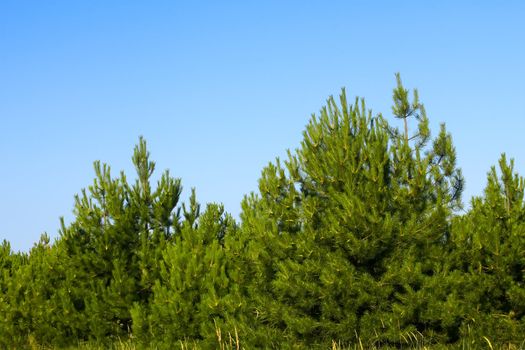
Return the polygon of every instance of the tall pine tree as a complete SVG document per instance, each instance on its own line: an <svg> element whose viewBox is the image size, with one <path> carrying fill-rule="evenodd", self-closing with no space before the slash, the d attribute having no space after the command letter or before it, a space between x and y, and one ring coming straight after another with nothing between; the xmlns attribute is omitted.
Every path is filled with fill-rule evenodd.
<svg viewBox="0 0 525 350"><path fill-rule="evenodd" d="M432 276L439 267L436 261L449 234L448 220L460 203L462 184L461 172L456 168L454 149L444 127L429 147L430 135L427 116L415 93L412 103L398 76L398 84L394 92L394 115L404 120L404 133L392 128L381 115L374 116L366 108L363 100L356 100L354 105L348 104L344 89L338 103L331 97L318 118L314 115L307 127L300 148L283 163L278 160L264 169L259 184L259 194L246 197L243 205L240 249L245 250L239 279L249 279L243 291L252 304L246 307L251 320L251 328L258 328L251 336L246 328L246 336L261 347L272 336L277 347L284 342L304 346L329 345L332 340L354 342L361 338L373 343L402 343L405 335L430 328L419 309L426 306L420 302L414 305L426 276ZM408 133L409 117L415 117L418 132L411 137Z"/></svg>

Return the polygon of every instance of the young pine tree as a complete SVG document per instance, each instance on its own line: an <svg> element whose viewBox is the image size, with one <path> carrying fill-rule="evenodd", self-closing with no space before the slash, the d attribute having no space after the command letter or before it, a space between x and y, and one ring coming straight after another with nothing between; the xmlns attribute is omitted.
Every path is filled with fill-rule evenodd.
<svg viewBox="0 0 525 350"><path fill-rule="evenodd" d="M66 283L68 291L74 301L74 312L80 315L87 323L82 328L83 338L105 342L114 337L127 337L131 329L131 318L130 309L134 303L147 303L151 295L154 282L159 276L158 262L167 243L180 227L177 206L181 190L180 180L171 178L167 170L162 176L154 190L149 182L155 168L155 163L150 160L145 141L141 138L134 151L132 159L137 173L137 179L133 186L129 184L126 177L122 172L119 178L112 178L109 166L95 162L95 171L96 177L92 186L75 199L75 220L68 226L63 225L59 244L63 246L67 256L67 270Z"/></svg>
<svg viewBox="0 0 525 350"><path fill-rule="evenodd" d="M454 251L456 274L460 283L456 283L453 293L458 308L462 313L462 335L481 345L484 336L488 337L492 342L501 345L510 343L521 344L525 338L525 282L525 205L524 200L525 180L514 171L514 160L508 162L504 154L499 161L499 175L494 166L488 174L487 183L483 196L473 198L469 212L454 222L453 238L455 246Z"/></svg>
<svg viewBox="0 0 525 350"><path fill-rule="evenodd" d="M428 147L430 136L427 117L416 92L412 103L398 76L398 84L394 92L394 115L404 120L404 134L392 128L381 115L373 117L361 100L349 106L344 89L338 103L331 97L319 117L313 116L305 131L301 147L283 164L278 160L264 169L259 184L259 194L246 197L242 206L240 237L235 237L239 270L234 275L246 285L238 290L240 305L245 298L243 321L239 316L239 327L246 338L256 346L328 346L333 340L351 343L359 339L373 343L402 343L406 333L430 330L434 325L425 321L424 308L429 307L429 279L441 268L438 260L449 235L448 220L460 203L462 184L461 172L455 167L455 155L450 136L444 128ZM417 133L411 137L408 133L408 122L412 116L417 122ZM439 324L434 331L440 331Z"/></svg>

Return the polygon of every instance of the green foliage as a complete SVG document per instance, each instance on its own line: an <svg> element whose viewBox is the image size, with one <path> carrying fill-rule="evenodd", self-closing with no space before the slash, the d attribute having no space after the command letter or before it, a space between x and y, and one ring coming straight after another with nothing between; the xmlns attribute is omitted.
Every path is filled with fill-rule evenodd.
<svg viewBox="0 0 525 350"><path fill-rule="evenodd" d="M200 217L194 191L190 200L190 210L184 212L186 218L179 234L175 237L174 242L165 249L159 265L160 277L153 288L153 297L148 305L136 304L132 311L134 324L134 335L144 344L154 343L161 348L170 349L176 343L184 339L204 340L212 344L215 339L215 328L224 316L222 299L228 291L229 279L226 273L226 258L222 243L222 237L229 234L234 234L236 228L234 220L229 215L225 214L222 206L214 204L209 205Z"/></svg>
<svg viewBox="0 0 525 350"><path fill-rule="evenodd" d="M469 331L477 335L488 335L497 342L512 341L521 341L521 335L525 333L525 210L523 199L525 180L514 172L514 161L507 162L504 153L499 162L500 176L494 166L488 174L487 185L483 197L472 198L472 208L467 214L457 220L454 231L456 248L454 252L455 262L465 282L456 292L460 297L465 320L463 332Z"/></svg>
<svg viewBox="0 0 525 350"><path fill-rule="evenodd" d="M156 164L150 160L145 141L141 138L135 149L132 159L137 173L137 180L131 186L123 173L117 178L112 178L109 166L95 162L95 180L88 190L75 198L75 221L68 227L63 225L60 242L64 247L67 257L67 284L74 299L75 313L81 314L86 323L82 328L85 332L83 338L101 341L110 337L126 337L131 329L130 305L134 303L146 303L151 295L153 286L159 275L158 261L167 243L178 229L180 212L176 209L181 191L180 180L171 178L167 170L162 176L154 191L151 186L150 179Z"/></svg>
<svg viewBox="0 0 525 350"><path fill-rule="evenodd" d="M10 245L5 239L0 247L0 336L0 346L6 348L12 344L18 344L23 341L23 335L28 333L28 326L25 321L23 311L20 306L21 300L23 296L23 290L28 287L18 278L19 272L27 263L27 256L24 254L12 254Z"/></svg>
<svg viewBox="0 0 525 350"><path fill-rule="evenodd" d="M343 89L338 101L331 96L319 114L311 117L298 150L288 152L287 160L271 162L262 170L258 192L244 197L239 225L219 204L208 204L202 213L193 188L188 203L180 203L181 181L164 172L155 186L151 180L156 168L141 137L132 157L137 179L129 183L124 173L114 178L108 165L94 162L94 183L75 197L74 220L62 226L59 238L52 245L45 234L29 253L13 253L7 241L0 244L0 348L73 347L85 344L101 348L115 347L172 349L176 343L183 348L273 348L278 349L335 348L517 348L525 333L525 180L514 172L514 162L501 157L498 171L492 167L483 196L472 199L470 208L461 215L463 182L451 137L443 124L436 136L432 137L427 116L416 89L411 96L398 75L393 94L392 115L403 122L401 130L391 125L381 114L374 115L359 98L350 104Z"/></svg>
<svg viewBox="0 0 525 350"><path fill-rule="evenodd" d="M381 115L373 117L361 99L349 106L344 89L338 103L331 97L319 117L313 116L305 131L301 147L283 164L278 160L264 168L259 184L260 195L246 198L243 205L241 234L246 236L246 260L239 268L247 267L252 278L242 298L249 298L254 316L253 324L261 334L253 340L263 342L271 332L278 331L277 339L310 346L318 344L328 347L333 339L349 342L355 341L357 336L371 342L401 343L403 334L411 332L442 331L425 320L421 310L430 307L425 287L442 266L436 260L442 256L449 233L448 219L459 205L462 182L461 173L455 166L455 155L451 140L444 127L429 149L423 148L429 139L428 122L423 107L416 98L411 105L398 77L398 86L394 91L394 113L406 119L415 115L420 133L410 139L391 128ZM408 143L415 139L414 147Z"/></svg>

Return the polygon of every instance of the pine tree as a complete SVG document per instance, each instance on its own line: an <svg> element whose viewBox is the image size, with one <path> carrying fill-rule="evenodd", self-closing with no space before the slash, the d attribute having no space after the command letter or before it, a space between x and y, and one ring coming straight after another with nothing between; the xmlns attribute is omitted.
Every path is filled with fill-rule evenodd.
<svg viewBox="0 0 525 350"><path fill-rule="evenodd" d="M227 234L236 230L235 222L220 205L209 205L202 216L193 188L188 205L178 206L181 189L180 180L172 178L166 170L154 190L149 182L156 166L149 158L145 141L141 138L132 157L137 173L137 179L133 185L129 184L123 172L117 179L111 176L110 167L97 161L94 165L96 177L92 185L75 198L75 220L66 227L63 220L60 238L52 246L46 234L28 255L12 254L6 241L0 249L0 309L4 316L0 321L0 345L7 347L20 347L41 345L62 347L76 344L80 341L88 340L103 344L131 336L132 320L137 339L172 348L173 341L191 338L212 344L216 325L223 324L222 298L227 292L229 284L225 268L224 239ZM151 333L161 338L150 338Z"/></svg>
<svg viewBox="0 0 525 350"><path fill-rule="evenodd" d="M514 160L508 162L504 153L499 160L499 174L493 166L488 174L486 186L483 197L473 197L470 211L454 223L453 239L456 246L454 253L456 269L455 273L461 283L456 283L454 291L457 308L463 311L462 333L464 337L470 336L475 342L481 344L483 335L489 338L496 344L511 343L518 344L524 340L525 326L525 248L525 209L524 200L525 180L514 171Z"/></svg>
<svg viewBox="0 0 525 350"><path fill-rule="evenodd" d="M349 106L343 89L339 105L331 97L319 117L313 116L305 131L301 147L282 165L279 160L264 169L259 184L259 195L248 196L243 204L241 235L245 237L239 248L246 250L244 277L253 275L244 291L253 304L247 311L253 316L250 327L258 329L252 337L253 342L260 345L277 331L275 348L284 341L310 346L317 343L327 345L333 340L354 342L357 336L373 342L401 342L404 335L431 326L413 305L426 278L436 272L435 262L448 235L448 219L459 205L462 186L462 175L455 165L455 155L450 136L443 127L431 147L425 147L430 139L427 117L416 93L412 104L408 100L408 94L398 76L398 85L394 92L394 114L405 121L412 116L418 121L418 134L410 137L406 126L404 134L390 127L382 115L372 116L361 99Z"/></svg>
<svg viewBox="0 0 525 350"><path fill-rule="evenodd" d="M63 225L61 235L61 242L67 254L68 262L67 285L74 301L75 311L86 319L87 325L82 328L84 338L106 342L111 337L127 337L131 329L131 318L130 309L133 303L146 303L151 295L151 290L159 272L158 261L164 248L178 228L180 211L176 209L181 191L180 180L171 178L167 170L162 176L155 190L151 188L150 180L155 168L155 163L150 160L145 141L141 138L135 149L132 159L137 173L137 181L130 186L124 173L118 178L112 178L109 166L95 162L95 173L96 177L92 186L75 199L75 220L67 227Z"/></svg>

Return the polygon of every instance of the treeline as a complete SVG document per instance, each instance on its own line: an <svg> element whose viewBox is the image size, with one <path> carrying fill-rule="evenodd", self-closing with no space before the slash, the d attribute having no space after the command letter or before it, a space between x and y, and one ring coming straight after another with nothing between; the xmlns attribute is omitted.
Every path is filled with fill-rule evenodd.
<svg viewBox="0 0 525 350"><path fill-rule="evenodd" d="M59 237L52 245L45 234L29 253L14 253L6 241L0 247L0 348L23 348L33 343L62 348L86 341L107 344L130 337L137 346L171 349L180 341L196 342L203 348L217 348L216 331L233 334L242 348L329 348L334 340L340 344L398 348L413 340L426 344L465 344L478 347L494 344L520 344L525 338L525 228L524 181L503 154L497 168L491 168L483 196L473 198L467 212L462 207L463 183L451 137L443 125L435 138L430 135L428 118L415 90L413 98L398 79L393 95L393 112L403 127L394 129L381 114L374 116L361 99L349 104L344 89L338 101L333 98L308 122L301 145L283 161L277 159L262 170L258 192L244 197L239 223L217 203L201 208L193 189L188 203L181 203L182 182L166 171L155 185L150 180L155 168L142 137L132 156L138 179L130 183L124 173L113 177L109 166L95 162L95 178L92 185L75 197L74 220L69 226L62 223Z"/></svg>

